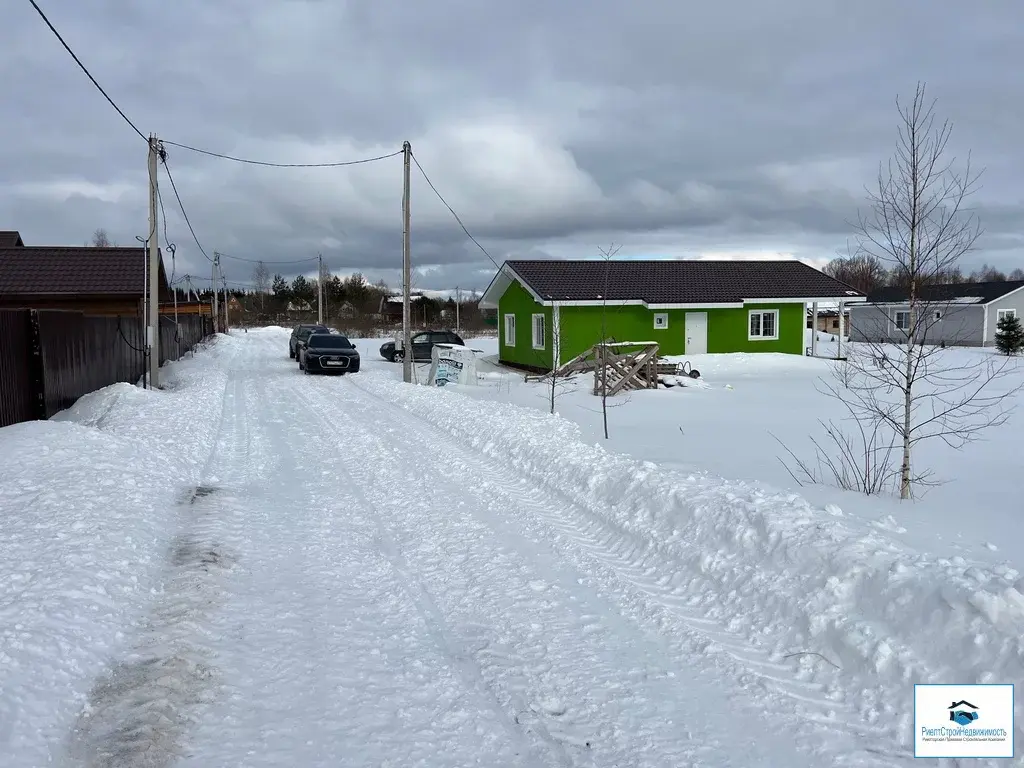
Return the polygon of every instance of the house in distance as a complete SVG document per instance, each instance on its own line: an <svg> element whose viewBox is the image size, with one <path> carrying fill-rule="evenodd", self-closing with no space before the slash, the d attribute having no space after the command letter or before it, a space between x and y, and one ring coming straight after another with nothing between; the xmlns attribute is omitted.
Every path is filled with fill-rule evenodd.
<svg viewBox="0 0 1024 768"><path fill-rule="evenodd" d="M995 335L999 321L1006 315L1024 318L1024 280L926 285L918 291L917 309L925 315L913 321L917 342L924 344L944 344L952 346L992 347L995 343ZM885 287L869 294L866 302L851 310L850 341L906 343L912 322L909 303L909 290L897 287Z"/></svg>
<svg viewBox="0 0 1024 768"><path fill-rule="evenodd" d="M506 260L483 295L480 306L498 309L499 360L508 365L534 370L551 370L605 339L638 342L657 342L662 355L745 352L804 354L807 305L863 302L864 294L799 261L621 260Z"/></svg>

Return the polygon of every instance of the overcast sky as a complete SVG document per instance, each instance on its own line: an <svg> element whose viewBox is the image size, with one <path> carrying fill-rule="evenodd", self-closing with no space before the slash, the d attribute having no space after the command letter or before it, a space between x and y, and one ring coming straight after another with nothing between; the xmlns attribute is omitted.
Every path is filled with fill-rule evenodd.
<svg viewBox="0 0 1024 768"><path fill-rule="evenodd" d="M1024 2L1010 0L963 3L910 0L744 0L697 3L674 0L430 0L177 0L172 4L129 0L40 0L40 5L101 84L144 133L218 152L274 162L340 162L397 151L407 139L426 172L491 257L591 257L611 241L622 245L621 256L795 258L821 263L846 247L867 184L896 145L895 99L925 79L942 115L955 122L951 149L985 167L984 186L973 202L987 234L964 268L987 262L1008 269L1024 264ZM121 245L147 232L146 147L87 80L26 0L9 3L0 32L0 229L20 229L27 244L82 244L101 226ZM401 157L343 169L282 169L243 165L168 146L168 164L204 249L269 262L314 257L318 251L338 274L357 270L397 286L401 257ZM495 268L466 236L413 168L412 241L416 288L485 288ZM209 277L209 264L191 239L165 177L161 179L169 236L177 246L175 272ZM225 270L232 281L251 281L252 264L226 259ZM294 277L298 266L268 263L269 269Z"/></svg>

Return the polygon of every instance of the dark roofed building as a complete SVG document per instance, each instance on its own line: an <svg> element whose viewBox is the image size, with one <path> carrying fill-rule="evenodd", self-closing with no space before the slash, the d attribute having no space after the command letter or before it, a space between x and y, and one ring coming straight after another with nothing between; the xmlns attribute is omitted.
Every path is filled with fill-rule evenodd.
<svg viewBox="0 0 1024 768"><path fill-rule="evenodd" d="M1024 319L1024 281L986 282L925 285L918 292L917 317L911 318L908 290L897 287L886 287L870 293L865 304L850 308L850 337L852 341L879 343L903 343L907 341L912 324L915 328L915 340L922 344L943 344L953 346L994 346L996 329L1000 320L1007 315Z"/></svg>
<svg viewBox="0 0 1024 768"><path fill-rule="evenodd" d="M482 308L497 308L499 317L499 359L509 364L547 370L575 357L602 340L602 313L607 337L620 341L657 342L663 355L765 351L804 354L807 305L825 301L833 305L864 301L864 294L799 261L604 260L509 260L503 265L480 301Z"/></svg>
<svg viewBox="0 0 1024 768"><path fill-rule="evenodd" d="M127 315L140 313L146 282L147 254L144 247L40 246L25 246L18 232L1 232L0 237L0 307L12 308L59 309L76 310L95 315ZM171 294L161 259L158 277L161 302L170 300Z"/></svg>

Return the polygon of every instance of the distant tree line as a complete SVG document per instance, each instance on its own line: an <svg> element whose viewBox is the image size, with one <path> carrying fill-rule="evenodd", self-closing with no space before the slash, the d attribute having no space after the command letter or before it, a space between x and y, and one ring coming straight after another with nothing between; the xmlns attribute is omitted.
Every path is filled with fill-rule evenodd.
<svg viewBox="0 0 1024 768"><path fill-rule="evenodd" d="M228 295L239 300L246 323L306 321L315 320L317 313L318 280L300 275L289 282L281 274L269 275L261 263L254 270L250 289L241 289L228 285ZM331 323L361 330L370 330L393 325L401 319L381 313L382 300L393 293L383 280L370 284L361 273L343 277L324 275L326 317ZM455 327L456 303L454 298L443 299L417 295L411 302L411 317L414 327ZM464 328L481 329L486 325L477 306L475 294L462 296L458 306L458 323ZM187 288L175 286L178 302L189 301ZM202 288L197 290L201 301L210 302L210 288Z"/></svg>
<svg viewBox="0 0 1024 768"><path fill-rule="evenodd" d="M909 287L910 275L898 265L889 267L879 258L870 254L861 254L851 256L834 258L824 269L825 273L867 294L884 287ZM935 271L928 275L928 282L935 284L956 284L980 282L999 282L1024 280L1024 269L1018 268L1008 273L984 263L980 268L965 276L959 266L955 265L948 269Z"/></svg>

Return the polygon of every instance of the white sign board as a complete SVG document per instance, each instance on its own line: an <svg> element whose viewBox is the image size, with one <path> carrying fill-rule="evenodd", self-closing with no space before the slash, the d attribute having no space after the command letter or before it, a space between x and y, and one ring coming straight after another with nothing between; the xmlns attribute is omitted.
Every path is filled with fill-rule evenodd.
<svg viewBox="0 0 1024 768"><path fill-rule="evenodd" d="M428 384L434 386L443 386L450 384L477 385L478 381L475 352L468 347L445 344L435 344L432 350Z"/></svg>

